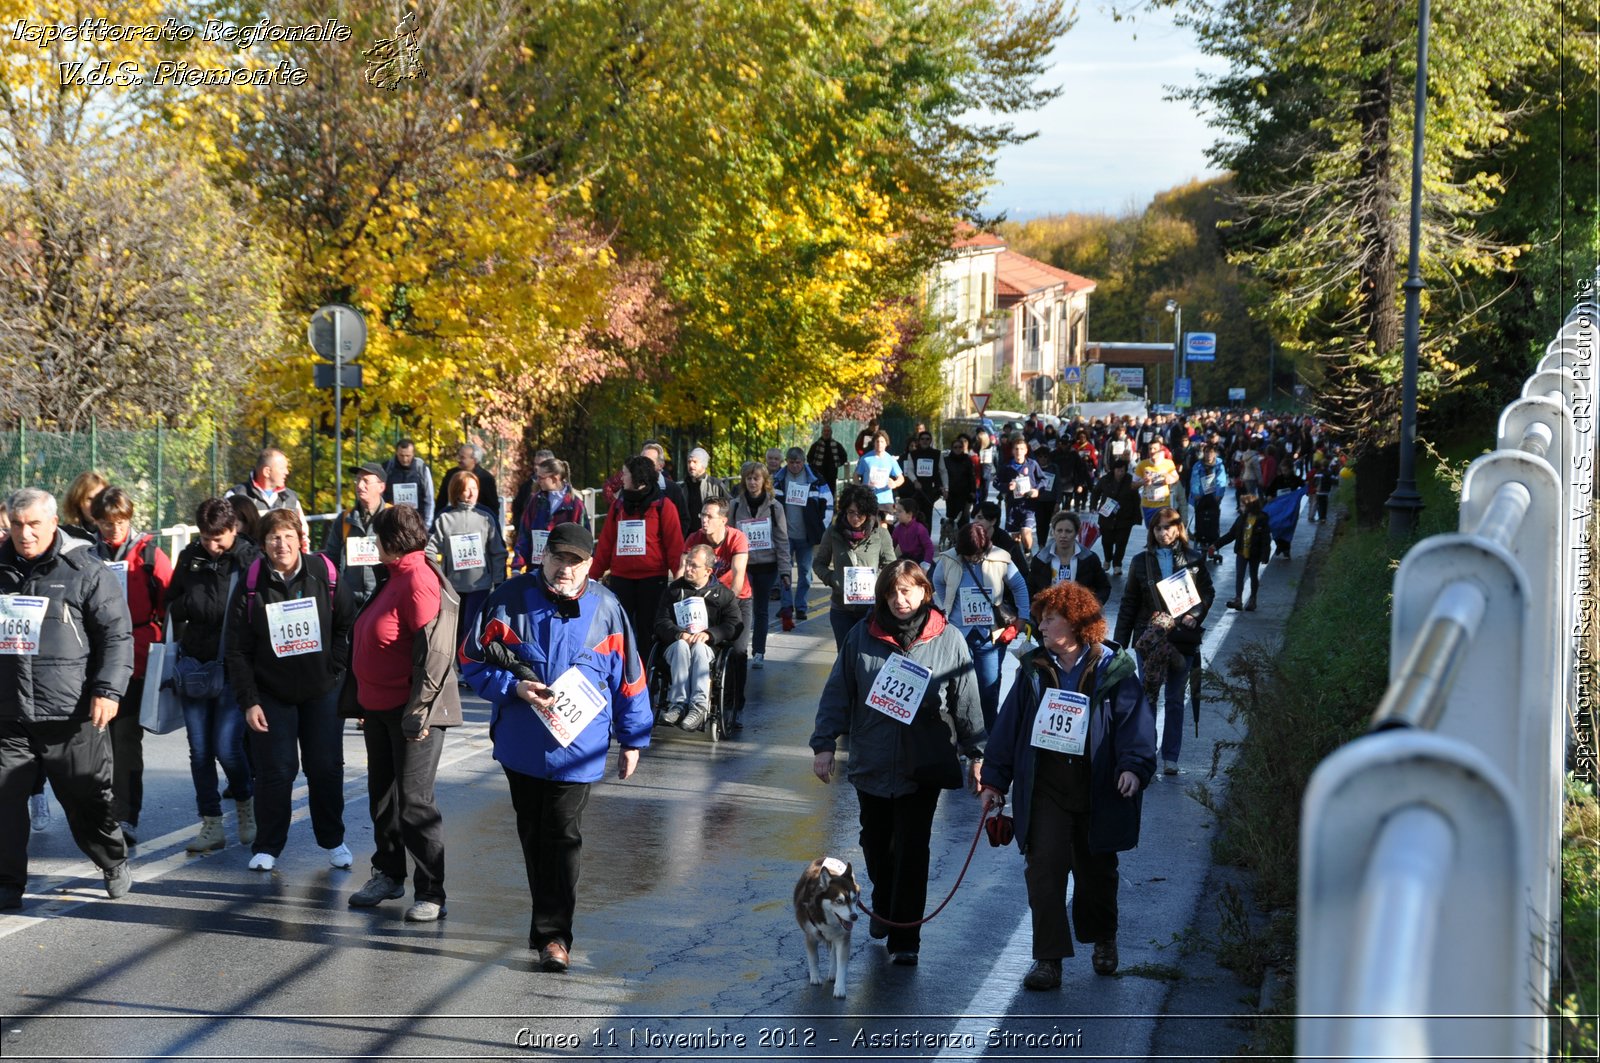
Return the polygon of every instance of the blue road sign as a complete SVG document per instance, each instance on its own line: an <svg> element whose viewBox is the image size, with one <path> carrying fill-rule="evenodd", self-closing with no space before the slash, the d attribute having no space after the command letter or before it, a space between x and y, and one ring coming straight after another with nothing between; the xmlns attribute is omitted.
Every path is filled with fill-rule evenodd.
<svg viewBox="0 0 1600 1063"><path fill-rule="evenodd" d="M1074 364L1063 368L1063 383L1068 384L1080 384L1082 381L1082 367Z"/></svg>
<svg viewBox="0 0 1600 1063"><path fill-rule="evenodd" d="M1188 377L1177 378L1174 396L1174 405L1181 407L1189 407L1192 403L1191 381Z"/></svg>
<svg viewBox="0 0 1600 1063"><path fill-rule="evenodd" d="M1188 332L1185 337L1185 358L1190 362L1211 362L1215 361L1216 339L1215 333L1203 332Z"/></svg>

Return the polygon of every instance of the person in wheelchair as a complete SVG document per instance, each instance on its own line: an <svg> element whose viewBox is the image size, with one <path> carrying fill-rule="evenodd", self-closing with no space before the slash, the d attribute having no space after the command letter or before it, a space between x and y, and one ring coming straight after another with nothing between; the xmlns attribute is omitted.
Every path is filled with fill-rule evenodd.
<svg viewBox="0 0 1600 1063"><path fill-rule="evenodd" d="M670 583L662 597L654 627L670 677L666 707L660 720L667 725L679 725L684 731L695 731L704 725L710 713L712 664L716 650L732 645L744 629L737 601L732 591L712 576L717 554L709 545L701 544L690 548L685 555L684 576ZM736 725L731 719L726 725L732 730Z"/></svg>

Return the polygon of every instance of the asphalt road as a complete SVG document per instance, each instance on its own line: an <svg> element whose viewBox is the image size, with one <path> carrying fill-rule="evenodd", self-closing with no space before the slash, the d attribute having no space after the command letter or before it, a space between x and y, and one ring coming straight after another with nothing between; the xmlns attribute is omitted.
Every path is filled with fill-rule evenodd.
<svg viewBox="0 0 1600 1063"><path fill-rule="evenodd" d="M353 911L345 899L366 880L371 841L361 736L345 732L347 842L357 855L354 871L334 871L310 834L302 785L289 844L273 873L249 872L243 847L195 857L182 850L196 826L184 735L146 736L146 798L130 896L106 900L98 873L73 846L58 805L50 830L32 835L30 888L24 911L0 918L1 1059L900 1059L1013 1057L1146 1058L1158 1022L1215 1024L1219 1018L1162 1016L1181 932L1191 923L1210 859L1211 816L1185 791L1210 773L1213 741L1238 737L1216 704L1205 705L1198 740L1187 726L1181 775L1156 778L1145 800L1141 847L1122 856L1120 976L1094 976L1086 948L1066 963L1060 992L1023 992L1031 935L1019 854L980 844L954 902L924 930L920 967L892 967L880 943L855 935L846 1001L807 983L803 945L789 902L798 871L817 854L853 860L862 879L853 789L813 778L807 739L833 653L824 604L792 634L774 633L764 670L752 671L747 725L741 737L714 746L704 736L659 729L633 780L597 784L584 819L585 850L571 972L546 975L527 946L528 896L505 782L489 751L486 705L470 700L466 725L449 733L437 785L446 830L448 917L431 926L404 923L405 900ZM1274 637L1287 613L1315 525L1300 522L1294 560L1266 566L1258 613L1228 613L1233 558L1214 570L1219 592L1204 651L1210 661L1252 638ZM943 898L960 872L980 820L975 797L947 791L937 812L929 904Z"/></svg>

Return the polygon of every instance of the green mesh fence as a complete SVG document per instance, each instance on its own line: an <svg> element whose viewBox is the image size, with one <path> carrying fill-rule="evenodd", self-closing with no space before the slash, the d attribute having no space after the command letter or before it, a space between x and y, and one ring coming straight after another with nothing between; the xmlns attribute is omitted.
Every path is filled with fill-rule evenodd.
<svg viewBox="0 0 1600 1063"><path fill-rule="evenodd" d="M72 481L83 472L96 469L111 483L129 492L135 501L135 525L148 529L191 520L197 503L227 488L225 470L219 466L219 440L211 429L173 431L159 428L71 433L36 431L24 425L10 427L0 434L0 495L22 487L43 487L62 501Z"/></svg>

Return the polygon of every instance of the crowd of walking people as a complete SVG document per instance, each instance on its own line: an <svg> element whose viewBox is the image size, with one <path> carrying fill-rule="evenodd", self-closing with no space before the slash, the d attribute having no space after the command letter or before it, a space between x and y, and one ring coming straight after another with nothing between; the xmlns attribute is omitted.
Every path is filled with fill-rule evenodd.
<svg viewBox="0 0 1600 1063"><path fill-rule="evenodd" d="M110 897L127 893L141 824L144 718L164 696L181 704L198 825L186 848L197 855L227 849L226 800L251 870L271 873L289 842L293 789L304 774L313 836L334 869L356 863L346 839L344 719L356 719L365 749L374 848L367 882L347 896L354 908L414 895L404 919L430 923L446 916L444 821L433 791L447 731L462 723L464 691L489 703L493 752L506 777L532 903L529 943L548 972L569 966L585 805L614 745L618 778L631 777L656 728L742 733L751 678L776 640L825 607L835 652L810 741L816 778L833 779L842 736L848 736L844 774L856 791L875 936L899 965L916 964L934 814L941 790L967 788L998 814L1010 795L1035 931L1029 989L1054 988L1075 940L1092 946L1095 972L1117 970L1117 853L1137 845L1141 794L1158 772L1175 775L1223 547L1236 557L1231 609L1256 609L1261 565L1289 556L1299 510L1325 521L1344 457L1313 420L1215 414L1061 425L1041 416L1003 431L988 423L941 446L919 425L900 454L875 422L856 436L854 458L826 424L809 449L772 447L724 481L697 447L677 480L664 445L647 441L589 501L555 453L534 454L503 516L498 483L469 443L437 484L410 438L397 441L392 459L355 468L353 505L328 519L317 550L283 451L266 447L244 481L192 513L193 537L171 559L132 490L89 470L58 499L37 487L11 491L0 529L0 910L23 906L29 832L50 829L49 785L78 846L102 870ZM1142 525L1146 548L1127 558L1129 537ZM1065 906L1068 875L1078 881L1070 920ZM1223 502L1232 495L1233 523L1221 531ZM1007 653L1018 658L1015 680L1004 683ZM1104 610L1117 595L1114 638Z"/></svg>

